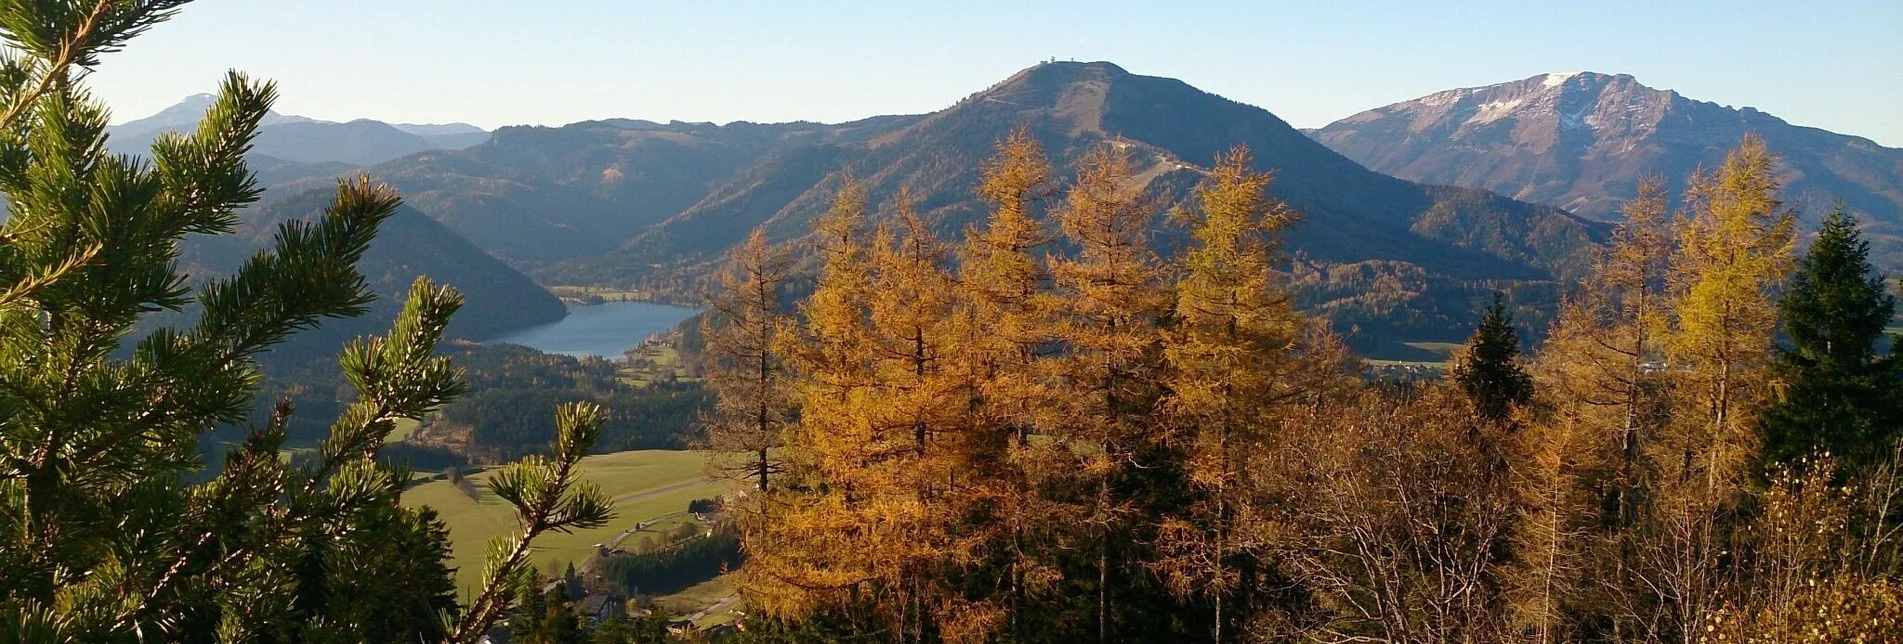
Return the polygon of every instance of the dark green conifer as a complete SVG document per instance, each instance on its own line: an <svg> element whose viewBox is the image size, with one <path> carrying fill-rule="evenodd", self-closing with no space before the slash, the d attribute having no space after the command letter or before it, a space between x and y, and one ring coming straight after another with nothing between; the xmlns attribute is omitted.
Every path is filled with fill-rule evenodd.
<svg viewBox="0 0 1903 644"><path fill-rule="evenodd" d="M628 617L615 617L596 625L590 638L591 644L663 644L674 641L669 632L669 620L667 614L657 609L651 609L644 614Z"/></svg>
<svg viewBox="0 0 1903 644"><path fill-rule="evenodd" d="M539 644L585 644L587 638L573 602L567 600L566 584L558 584L551 596L551 600L546 607L546 613L541 622L541 631L530 641Z"/></svg>
<svg viewBox="0 0 1903 644"><path fill-rule="evenodd" d="M1869 248L1854 220L1839 208L1827 216L1815 242L1799 265L1779 305L1786 346L1780 347L1774 369L1783 396L1763 416L1765 456L1769 462L1789 462L1817 449L1828 450L1845 468L1856 468L1888 453L1900 427L1898 361L1880 346L1897 303L1868 260Z"/></svg>
<svg viewBox="0 0 1903 644"><path fill-rule="evenodd" d="M1525 403L1531 399L1533 389L1532 380L1520 363L1520 340L1501 293L1495 291L1492 301L1477 329L1453 368L1452 377L1482 417L1494 420L1506 420L1515 406Z"/></svg>

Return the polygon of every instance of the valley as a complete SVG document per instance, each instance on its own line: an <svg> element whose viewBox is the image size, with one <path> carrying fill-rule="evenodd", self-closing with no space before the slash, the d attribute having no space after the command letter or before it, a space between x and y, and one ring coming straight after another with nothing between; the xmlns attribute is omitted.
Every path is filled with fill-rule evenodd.
<svg viewBox="0 0 1903 644"><path fill-rule="evenodd" d="M1145 160L1138 181L1164 211L1182 202L1218 151L1236 143L1251 146L1259 168L1277 173L1273 194L1288 201L1303 217L1287 244L1313 286L1302 290L1309 309L1326 313L1357 349L1374 357L1408 358L1403 341L1458 342L1475 302L1494 289L1506 290L1521 313L1536 318L1552 306L1554 287L1575 278L1604 226L1555 209L1468 189L1415 184L1372 172L1309 139L1267 111L1208 94L1173 79L1134 75L1108 63L1048 63L1025 70L938 113L880 117L838 124L670 123L609 119L562 126L502 128L470 147L421 151L370 165L368 172L402 191L408 205L544 287L646 293L649 300L697 302L728 250L756 226L793 247L844 175L864 176L877 213L886 213L901 190L908 192L940 232L956 233L982 210L974 192L977 169L996 142L1016 127L1028 127L1065 170L1085 151L1105 141L1118 141ZM336 169L284 161L272 173L286 178L267 187L266 208L323 186ZM1356 296L1367 273L1406 274L1376 307ZM463 332L481 340L532 325L533 318ZM1158 222L1157 239L1165 247L1182 241L1182 230ZM471 296L472 308L494 301Z"/></svg>
<svg viewBox="0 0 1903 644"><path fill-rule="evenodd" d="M1679 484L1656 498L1744 543L1782 515L1746 516L1777 469L1756 470L1759 444L1786 450L1729 408L1772 409L1806 363L1781 355L1774 299L1812 232L1836 209L1836 239L1891 273L1903 269L1903 150L1645 86L1632 76L1581 72L1445 90L1300 130L1269 109L1106 62L1059 62L1054 56L933 111L827 123L597 119L549 127L330 121L264 111L240 152L256 184L235 185L230 226L201 224L155 260L184 288L222 291L224 297L141 300L123 330L131 358L221 355L170 334L202 322L300 315L225 378L251 388L202 407L206 440L186 449L216 486L266 479L250 452L267 448L285 471L319 471L304 494L349 497L384 471L408 477L358 495L386 494L404 548L429 551L430 513L447 529L446 561L459 602L478 606L490 543L551 525L512 565L523 586L486 616L539 621L521 608L553 597L555 618L630 614L651 626L724 635L741 620L818 638L880 630L922 642L973 634L1019 641L1143 640L1237 628L1347 640L1470 639L1527 631L1525 614L1601 611L1577 628L1629 628L1643 619L1589 593L1527 588L1581 570L1595 530L1646 544L1627 486ZM219 97L207 94L106 130L103 153L156 156L200 126ZM274 248L300 243L359 258L356 276L326 284L245 281ZM1375 619L1357 601L1437 602L1419 581L1438 574L1487 599L1437 611L1433 637ZM359 247L323 235L374 190L362 175L403 197ZM295 553L300 576L347 569L356 543ZM422 280L455 290L428 317L400 310ZM1638 451L1641 424L1678 442L1683 462ZM40 267L17 291L29 295L73 267ZM1626 447L1613 454L1608 409L1622 406ZM310 306L293 295L328 288L361 292ZM239 314L219 308L248 294L282 293ZM389 392L433 383L419 374L456 381L399 401ZM1447 573L1434 558L1449 553L1481 562ZM330 267L315 250L285 265ZM1371 570L1409 584L1349 579ZM359 444L336 438L361 419ZM752 577L727 573L757 555ZM1638 188L1661 176L1664 198Z"/></svg>
<svg viewBox="0 0 1903 644"><path fill-rule="evenodd" d="M1544 75L1513 83L1452 91L1365 112L1320 129L1297 131L1267 111L1214 96L1172 79L1135 75L1108 63L1051 63L1030 67L939 112L839 123L724 124L610 119L553 127L508 127L490 133L349 125L384 142L338 138L339 149L300 144L297 132L344 126L280 116L253 156L268 187L264 203L246 217L247 244L206 245L187 251L190 264L217 275L259 244L274 223L316 212L330 178L364 170L404 192L407 208L375 250L370 275L386 303L415 275L431 275L462 288L470 300L451 332L470 341L524 346L528 350L458 349L480 373L473 398L422 424L406 424L398 437L413 462L472 468L534 450L548 409L565 396L595 397L625 405L704 394L693 372L698 333L675 329L698 307L731 250L755 228L789 249L800 272L814 270L806 232L848 176L861 180L876 220L886 217L903 191L940 234L957 235L985 211L974 190L996 142L1020 127L1051 153L1059 177L1071 174L1084 152L1110 141L1135 160L1134 184L1163 212L1181 205L1225 145L1249 144L1258 170L1274 173L1271 195L1289 202L1299 218L1285 242L1291 260L1277 268L1305 311L1328 319L1377 379L1437 379L1461 349L1481 300L1502 291L1531 344L1538 341L1643 173L1683 176L1696 164L1712 164L1744 132L1771 132L1773 144L1791 150L1799 204L1813 213L1825 194L1849 194L1870 220L1880 259L1903 254L1887 245L1899 192L1883 172L1844 179L1821 169L1853 156L1859 168L1903 167L1854 156L1897 153L1829 133L1796 130L1761 112L1734 112L1603 74ZM594 545L677 528L685 502L729 491L708 479L699 453L645 450L590 456L585 465L621 514L611 526L551 538L537 563L548 572L588 562ZM471 498L439 476L406 494L406 503L436 507L452 531L459 584L469 588L480 543L509 529L507 507L492 497ZM615 439L619 447L685 446L709 400L695 399L652 431ZM730 597L724 581L711 580L661 603L674 615L694 615ZM161 128L189 126L197 97L153 118L119 127L133 144ZM345 336L329 331L282 351L285 361L323 355ZM1183 230L1158 220L1153 241L1165 251L1187 242ZM371 331L393 315L380 303L356 330ZM1517 142L1511 150L1467 144L1503 136ZM1059 181L1044 198L1055 201L1070 187ZM604 398L597 387L626 388Z"/></svg>

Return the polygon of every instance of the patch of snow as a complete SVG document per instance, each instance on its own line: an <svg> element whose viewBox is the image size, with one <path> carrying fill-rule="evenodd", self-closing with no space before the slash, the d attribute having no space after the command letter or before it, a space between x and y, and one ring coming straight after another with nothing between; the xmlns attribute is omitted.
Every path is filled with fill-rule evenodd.
<svg viewBox="0 0 1903 644"><path fill-rule="evenodd" d="M1475 125L1490 123L1510 115L1523 103L1523 99L1516 98L1509 101L1496 101L1483 104L1473 116L1466 120L1465 124Z"/></svg>
<svg viewBox="0 0 1903 644"><path fill-rule="evenodd" d="M1436 107L1456 102L1461 97L1462 92L1457 90L1435 93L1419 99L1419 103L1425 106Z"/></svg>
<svg viewBox="0 0 1903 644"><path fill-rule="evenodd" d="M1590 127L1596 124L1588 123L1586 117L1596 107L1592 104L1588 103L1572 114L1561 113L1561 126L1566 129L1578 129L1584 127Z"/></svg>
<svg viewBox="0 0 1903 644"><path fill-rule="evenodd" d="M1569 73L1548 73L1543 82L1543 86L1549 88L1556 87L1561 85L1571 78L1579 74L1581 72L1573 72Z"/></svg>

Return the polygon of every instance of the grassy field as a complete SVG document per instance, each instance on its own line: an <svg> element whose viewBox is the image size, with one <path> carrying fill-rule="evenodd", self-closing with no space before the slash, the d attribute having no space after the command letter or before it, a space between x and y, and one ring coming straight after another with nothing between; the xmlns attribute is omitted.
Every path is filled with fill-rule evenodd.
<svg viewBox="0 0 1903 644"><path fill-rule="evenodd" d="M550 533L537 540L531 563L545 567L581 563L594 552L594 544L608 542L640 521L683 511L691 500L718 496L726 491L730 484L703 479L704 454L685 451L632 451L586 457L580 465L586 479L595 483L616 503L617 515L607 526L568 534ZM457 570L458 584L466 594L480 579L484 553L490 539L517 530L512 506L488 493L483 483L492 472L471 474L481 492L481 502L472 500L445 480L430 481L404 493L405 505L434 507L450 529L453 563ZM672 527L671 522L650 527L646 532L663 531ZM634 535L623 546L632 546L640 537Z"/></svg>
<svg viewBox="0 0 1903 644"><path fill-rule="evenodd" d="M739 617L734 611L741 608L730 575L721 575L710 580L686 589L676 594L655 598L656 605L670 615L680 618L694 617L702 611L706 613L693 620L696 627L705 628L734 621Z"/></svg>
<svg viewBox="0 0 1903 644"><path fill-rule="evenodd" d="M1412 359L1378 359L1372 358L1364 359L1364 363L1377 367L1410 367L1445 368L1453 358L1465 345L1460 343L1420 341L1400 343L1409 348L1430 354L1440 359L1434 360Z"/></svg>
<svg viewBox="0 0 1903 644"><path fill-rule="evenodd" d="M584 300L590 297L598 297L604 302L629 301L651 301L656 297L653 292L642 290L626 290L592 286L574 286L558 285L547 288L550 292L560 298L576 300Z"/></svg>
<svg viewBox="0 0 1903 644"><path fill-rule="evenodd" d="M388 438L388 442L400 442L405 441L419 429L421 424L419 421L408 419L398 419L395 423L395 427Z"/></svg>
<svg viewBox="0 0 1903 644"><path fill-rule="evenodd" d="M625 384L635 387L644 387L655 382L667 380L671 378L684 379L681 367L681 358L677 350L671 344L658 344L641 346L636 360L624 364L619 373L620 380Z"/></svg>

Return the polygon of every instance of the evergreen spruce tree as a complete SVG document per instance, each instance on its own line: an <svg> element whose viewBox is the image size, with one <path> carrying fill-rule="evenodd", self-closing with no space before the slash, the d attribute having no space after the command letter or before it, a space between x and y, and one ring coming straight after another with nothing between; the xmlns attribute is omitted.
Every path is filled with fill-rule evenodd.
<svg viewBox="0 0 1903 644"><path fill-rule="evenodd" d="M1764 455L1767 461L1789 463L1819 448L1829 451L1842 466L1857 469L1890 452L1891 445L1902 430L1898 397L1903 391L1895 356L1879 353L1884 332L1895 312L1896 300L1868 260L1869 248L1853 219L1840 206L1826 217L1817 238L1798 266L1779 305L1786 341L1775 358L1774 372L1783 385L1783 397L1763 413Z"/></svg>
<svg viewBox="0 0 1903 644"><path fill-rule="evenodd" d="M510 580L510 594L515 599L514 616L508 620L507 628L512 641L533 642L542 631L542 624L552 599L543 589L549 581L534 568L527 568Z"/></svg>
<svg viewBox="0 0 1903 644"><path fill-rule="evenodd" d="M1483 417L1498 421L1508 419L1515 405L1522 405L1530 400L1533 392L1532 380L1520 363L1520 341L1510 313L1506 311L1503 294L1495 292L1486 313L1451 374L1455 381Z"/></svg>
<svg viewBox="0 0 1903 644"><path fill-rule="evenodd" d="M573 602L569 598L571 590L566 582L560 582L549 592L544 615L539 624L540 628L525 644L584 644L587 638Z"/></svg>
<svg viewBox="0 0 1903 644"><path fill-rule="evenodd" d="M663 644L674 641L669 632L669 619L667 613L652 608L648 614L634 617L620 617L612 618L595 626L589 641L593 644Z"/></svg>

